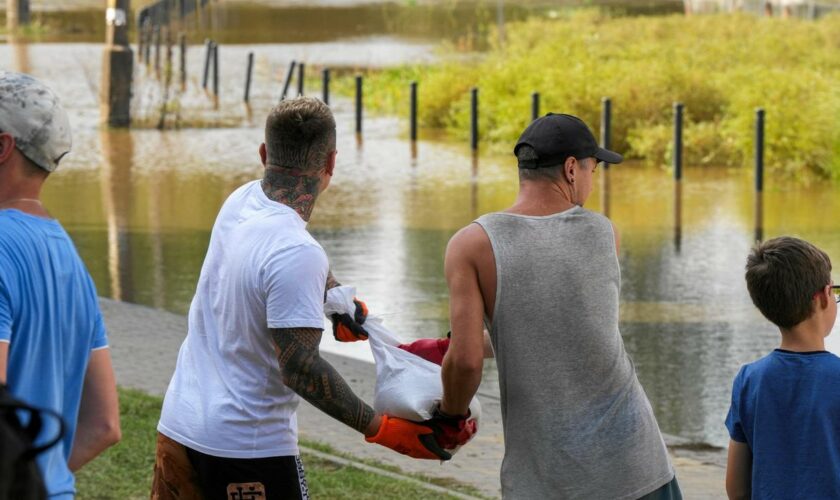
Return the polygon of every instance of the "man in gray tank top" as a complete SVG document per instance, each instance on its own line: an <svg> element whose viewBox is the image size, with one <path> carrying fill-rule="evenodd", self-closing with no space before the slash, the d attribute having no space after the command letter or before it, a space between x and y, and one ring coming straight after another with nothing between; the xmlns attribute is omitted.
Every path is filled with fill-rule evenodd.
<svg viewBox="0 0 840 500"><path fill-rule="evenodd" d="M549 114L534 121L521 136L514 151L519 161L520 192L514 204L505 211L485 215L453 236L446 251L445 272L450 292L452 339L443 363L444 395L439 410L443 415L464 415L481 379L484 323L488 326L499 372L505 451L501 472L502 495L507 499L581 498L586 499L678 499L682 496L652 408L637 378L618 329L620 277L617 255L618 238L608 218L582 207L593 187L593 175L598 162L621 163L622 156L598 147L593 134L581 120L573 116Z"/></svg>

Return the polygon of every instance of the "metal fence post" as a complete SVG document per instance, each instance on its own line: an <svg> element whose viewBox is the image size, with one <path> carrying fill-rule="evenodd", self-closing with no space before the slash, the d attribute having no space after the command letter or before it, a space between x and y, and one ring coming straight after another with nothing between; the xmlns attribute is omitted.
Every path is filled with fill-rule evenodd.
<svg viewBox="0 0 840 500"><path fill-rule="evenodd" d="M539 92L533 92L531 96L531 121L535 120L539 117L540 113L540 96Z"/></svg>
<svg viewBox="0 0 840 500"><path fill-rule="evenodd" d="M478 148L479 137L478 114L478 88L473 87L470 92L470 100L471 104L470 108L471 112L471 128L470 139L471 149L475 152Z"/></svg>
<svg viewBox="0 0 840 500"><path fill-rule="evenodd" d="M417 95L418 85L416 81L412 81L410 85L410 137L411 141L417 141Z"/></svg>
<svg viewBox="0 0 840 500"><path fill-rule="evenodd" d="M249 103L250 93L250 89L252 77L252 73L254 60L254 53L249 51L247 58L246 78L245 82L244 99L244 103Z"/></svg>

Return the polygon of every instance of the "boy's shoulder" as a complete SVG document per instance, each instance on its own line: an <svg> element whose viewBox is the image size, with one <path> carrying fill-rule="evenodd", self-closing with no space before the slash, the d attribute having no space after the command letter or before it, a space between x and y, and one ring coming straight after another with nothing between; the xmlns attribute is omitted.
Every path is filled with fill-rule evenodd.
<svg viewBox="0 0 840 500"><path fill-rule="evenodd" d="M776 349L763 357L743 366L736 377L736 381L761 377L784 376L793 370L807 372L812 372L816 375L824 376L828 374L833 374L840 378L840 357L832 353L825 351L803 353L788 351L780 349Z"/></svg>

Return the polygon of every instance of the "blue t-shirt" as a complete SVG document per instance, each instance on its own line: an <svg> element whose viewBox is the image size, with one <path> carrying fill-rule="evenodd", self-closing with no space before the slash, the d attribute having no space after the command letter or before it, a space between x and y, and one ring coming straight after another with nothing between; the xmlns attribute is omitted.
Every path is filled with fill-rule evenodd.
<svg viewBox="0 0 840 500"><path fill-rule="evenodd" d="M734 381L731 405L726 421L730 436L735 441L747 443L752 453L752 499L772 499L807 498L817 499L840 498L840 358L829 352L797 353L777 349L764 358L742 367Z"/></svg>
<svg viewBox="0 0 840 500"><path fill-rule="evenodd" d="M16 210L0 210L0 342L9 342L7 381L12 394L35 406L53 409L63 416L67 431L62 441L37 458L51 496L74 495L74 477L67 465L74 437L84 378L91 350L107 347L107 339L94 285L70 238L57 221L33 216ZM40 441L49 439L56 434L59 425L47 417Z"/></svg>

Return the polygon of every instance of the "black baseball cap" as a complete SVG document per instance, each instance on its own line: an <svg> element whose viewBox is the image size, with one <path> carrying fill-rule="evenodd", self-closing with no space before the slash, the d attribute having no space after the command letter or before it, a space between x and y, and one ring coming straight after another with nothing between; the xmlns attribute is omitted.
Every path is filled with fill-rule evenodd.
<svg viewBox="0 0 840 500"><path fill-rule="evenodd" d="M600 161L614 164L623 162L623 157L618 153L599 147L594 136L585 123L579 118L571 115L550 113L533 121L525 130L520 137L514 149L516 155L521 145L527 145L533 147L538 159L519 161L519 168L532 169L557 166L564 163L566 159L570 156L580 159L589 157L593 157Z"/></svg>

